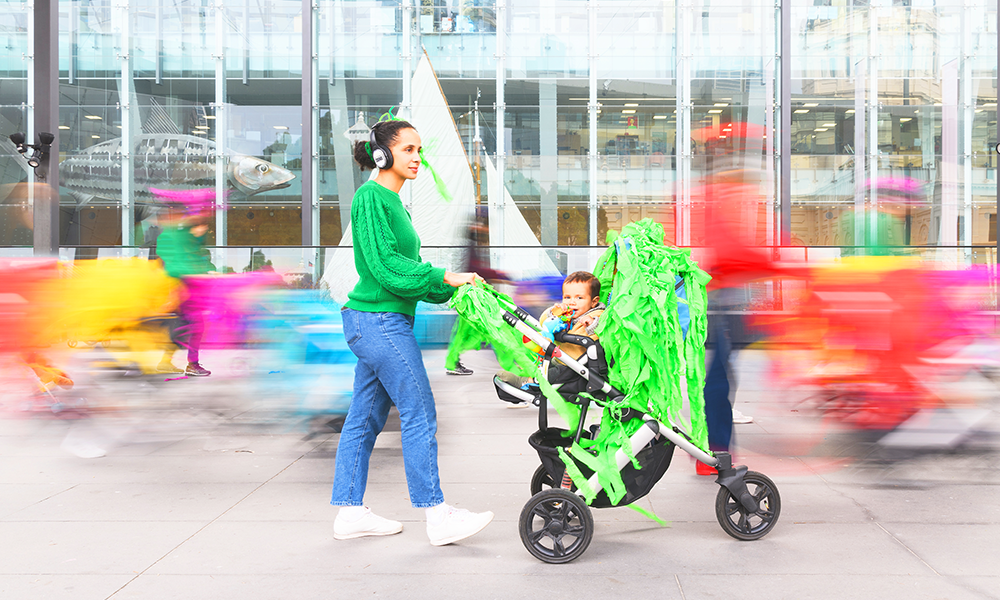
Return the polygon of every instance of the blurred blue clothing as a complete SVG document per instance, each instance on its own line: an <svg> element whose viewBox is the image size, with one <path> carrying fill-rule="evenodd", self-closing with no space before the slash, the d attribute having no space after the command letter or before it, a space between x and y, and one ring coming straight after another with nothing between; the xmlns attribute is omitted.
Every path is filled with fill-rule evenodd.
<svg viewBox="0 0 1000 600"><path fill-rule="evenodd" d="M730 363L732 351L732 345L729 337L728 328L723 325L717 325L713 329L715 344L710 365L706 374L704 393L705 412L709 445L711 451L729 451L733 433L733 420L732 405L730 401Z"/></svg>
<svg viewBox="0 0 1000 600"><path fill-rule="evenodd" d="M390 312L366 312L344 309L342 315L344 334L352 351L359 359L355 372L353 397L338 445L331 504L338 506L362 506L366 487L370 457L377 436L385 425L391 405L395 404L400 414L404 465L411 503L415 507L432 507L444 502L438 473L435 404L423 360L413 332L414 316Z"/></svg>
<svg viewBox="0 0 1000 600"><path fill-rule="evenodd" d="M709 446L712 451L729 451L732 442L733 428L732 396L736 387L732 371L733 349L729 330L730 318L736 317L722 313L738 306L740 295L739 290L726 288L711 291L708 296L708 308L718 312L709 319L711 331L710 339L714 341L712 359L706 374L704 393L705 411Z"/></svg>

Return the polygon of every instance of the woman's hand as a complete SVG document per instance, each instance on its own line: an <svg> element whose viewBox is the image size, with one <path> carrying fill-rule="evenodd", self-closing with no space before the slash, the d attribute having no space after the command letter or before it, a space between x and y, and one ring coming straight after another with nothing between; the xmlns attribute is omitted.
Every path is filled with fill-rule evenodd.
<svg viewBox="0 0 1000 600"><path fill-rule="evenodd" d="M446 272L444 276L444 283L457 288L464 284L473 283L477 281L484 281L477 273L456 273Z"/></svg>

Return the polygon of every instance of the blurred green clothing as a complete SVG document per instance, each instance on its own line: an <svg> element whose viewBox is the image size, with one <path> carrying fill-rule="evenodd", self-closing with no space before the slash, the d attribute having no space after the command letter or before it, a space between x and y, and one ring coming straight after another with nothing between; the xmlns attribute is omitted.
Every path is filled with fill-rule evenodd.
<svg viewBox="0 0 1000 600"><path fill-rule="evenodd" d="M864 235L864 248L843 248L842 256L887 256L908 254L907 249L903 247L910 243L906 238L906 226L905 219L901 216L880 212L877 216L876 227L873 232L871 225L870 217L860 218L855 218L853 214L843 215L841 219L850 219L847 231L849 239L844 245L849 246L854 244L854 232L856 228L863 227Z"/></svg>
<svg viewBox="0 0 1000 600"><path fill-rule="evenodd" d="M162 261L168 275L175 278L181 278L194 275L200 275L216 270L203 243L204 236L200 237L194 235L189 226L179 226L175 227L167 227L157 238L156 252Z"/></svg>

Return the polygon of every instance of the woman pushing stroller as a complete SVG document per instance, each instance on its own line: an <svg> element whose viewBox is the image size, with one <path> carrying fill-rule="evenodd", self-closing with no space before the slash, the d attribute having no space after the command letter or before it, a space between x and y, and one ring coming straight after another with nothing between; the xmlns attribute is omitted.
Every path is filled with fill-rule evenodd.
<svg viewBox="0 0 1000 600"><path fill-rule="evenodd" d="M445 504L438 474L435 403L421 354L412 329L417 301L441 303L450 299L456 287L482 280L474 273L452 273L420 260L420 240L398 193L406 181L415 179L421 166L426 164L421 153L421 137L407 121L392 119L373 125L369 141L355 144L355 158L362 168L379 169L375 178L362 185L354 196L351 211L356 269L360 278L342 312L345 337L358 362L355 373L353 398L338 444L331 505L341 506L334 524L334 538L343 539L401 533L402 523L375 515L363 502L372 448L387 419L391 405L395 404L400 414L404 466L412 506L426 509L427 534L432 545L450 544L480 532L493 519L493 512L474 513Z"/></svg>

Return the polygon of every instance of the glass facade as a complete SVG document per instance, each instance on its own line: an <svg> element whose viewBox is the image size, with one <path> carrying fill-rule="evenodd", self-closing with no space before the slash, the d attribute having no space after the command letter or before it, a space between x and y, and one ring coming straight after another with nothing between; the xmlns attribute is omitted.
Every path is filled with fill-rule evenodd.
<svg viewBox="0 0 1000 600"><path fill-rule="evenodd" d="M737 214L748 241L761 246L780 245L784 230L791 245L843 247L864 246L993 246L996 236L997 0L816 0L784 4L761 0L315 0L205 1L125 0L61 0L59 6L61 245L80 247L149 246L159 227L149 188L215 187L221 198L209 242L218 247L336 246L348 225L350 198L364 177L353 160L351 141L393 106L405 117L414 107L414 72L426 52L473 170L482 215L517 209L541 247L596 246L629 221L650 217L664 224L670 244L699 246L711 224L709 194L717 182L738 183L742 195L721 210ZM31 245L30 184L30 173L6 139L14 131L32 132L31 5L26 1L0 0L0 32L7 50L0 58L0 185L0 246ZM490 229L492 246L515 245L502 227ZM789 23L788 56L782 56L782 13ZM781 131L783 111L790 113L791 131Z"/></svg>

